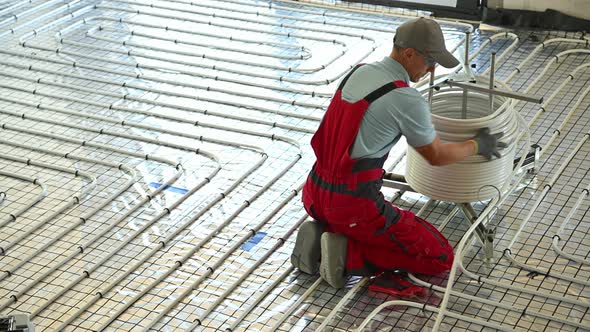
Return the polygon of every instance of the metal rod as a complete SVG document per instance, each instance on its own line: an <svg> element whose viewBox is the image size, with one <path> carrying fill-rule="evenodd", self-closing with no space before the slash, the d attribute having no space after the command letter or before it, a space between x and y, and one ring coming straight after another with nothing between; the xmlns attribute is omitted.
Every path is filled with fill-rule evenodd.
<svg viewBox="0 0 590 332"><path fill-rule="evenodd" d="M497 95L504 96L525 101L537 103L539 104L543 102L543 97L532 96L510 91L505 90L501 89L495 89L491 90L485 87L470 83L465 83L449 80L445 81L445 83L452 87L458 87L463 89L470 90Z"/></svg>
<svg viewBox="0 0 590 332"><path fill-rule="evenodd" d="M432 71L431 73L430 71L429 86L430 88L428 94L428 101L429 105L432 105L432 101L434 90L431 88L434 86L434 82L435 78L434 75L434 71Z"/></svg>
<svg viewBox="0 0 590 332"><path fill-rule="evenodd" d="M490 75L489 88L490 90L494 90L494 84L495 70L496 52L492 52L491 56ZM490 92L489 96L490 104L490 114L493 113L494 109L494 94Z"/></svg>
<svg viewBox="0 0 590 332"><path fill-rule="evenodd" d="M467 72L467 68L469 65L469 56L470 38L470 31L466 32L465 41L465 52L464 61L465 69Z"/></svg>
<svg viewBox="0 0 590 332"><path fill-rule="evenodd" d="M468 93L468 89L463 89L462 104L462 119L466 119L467 117L467 107Z"/></svg>
<svg viewBox="0 0 590 332"><path fill-rule="evenodd" d="M470 32L466 32L465 43L465 56L464 60L465 72L469 73L468 67L469 65L469 56L470 36ZM466 89L463 90L462 109L462 119L466 119L467 115L467 110L468 90Z"/></svg>
<svg viewBox="0 0 590 332"><path fill-rule="evenodd" d="M392 180L383 179L383 187L391 188L401 190L403 191L416 192L416 190L412 189L408 183Z"/></svg>
<svg viewBox="0 0 590 332"><path fill-rule="evenodd" d="M471 203L459 203L457 205L463 213L467 219L471 226L478 218L478 215L470 204ZM480 242L482 248L486 248L487 244L487 237L486 239L487 229L481 222L475 229L476 236Z"/></svg>

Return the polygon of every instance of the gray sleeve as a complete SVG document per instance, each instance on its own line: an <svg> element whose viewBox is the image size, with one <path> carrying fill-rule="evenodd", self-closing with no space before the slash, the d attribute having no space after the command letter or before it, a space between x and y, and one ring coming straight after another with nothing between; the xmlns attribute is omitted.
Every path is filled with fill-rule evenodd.
<svg viewBox="0 0 590 332"><path fill-rule="evenodd" d="M413 147L418 147L427 145L433 142L436 136L436 132L432 123L430 107L425 99L421 96L417 95L418 96L405 96L408 98L400 98L397 104L398 123L402 134L405 136L408 144Z"/></svg>

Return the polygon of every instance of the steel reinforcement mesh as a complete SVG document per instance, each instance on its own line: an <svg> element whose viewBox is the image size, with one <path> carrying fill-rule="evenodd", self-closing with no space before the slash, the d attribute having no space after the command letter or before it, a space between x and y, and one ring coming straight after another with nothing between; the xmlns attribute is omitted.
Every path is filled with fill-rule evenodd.
<svg viewBox="0 0 590 332"><path fill-rule="evenodd" d="M444 293L448 275L421 279L431 285L429 297L418 302L398 302L369 317L373 310L396 297L367 291L366 279L352 277L344 289L334 290L315 275L307 275L292 268L289 260L297 228L307 217L300 203L300 189L314 160L309 142L341 77L355 64L377 60L389 54L394 28L411 17L429 13L337 1L176 0L148 1L29 0L0 2L0 254L0 317L26 312L38 330L97 331L189 330L252 331L355 330L367 319L366 331L420 331L433 328ZM475 73L485 73L490 65L490 51L497 51L496 79L507 81L514 91L545 97L543 105L520 102L515 106L529 126L531 142L543 147L534 172L523 173L522 179L496 208L487 225L495 231L494 258L486 261L479 241L471 238L462 255L440 331L516 330L537 331L582 331L590 327L589 188L590 147L589 40L583 34L554 31L514 31L440 20L448 45L461 57L466 32L472 31L470 47ZM451 202L431 202L424 195L385 188L384 193L400 207L414 211L435 225L456 247L470 225ZM385 167L396 172L404 172L403 141L393 150ZM482 212L491 202L474 202L475 211Z"/></svg>

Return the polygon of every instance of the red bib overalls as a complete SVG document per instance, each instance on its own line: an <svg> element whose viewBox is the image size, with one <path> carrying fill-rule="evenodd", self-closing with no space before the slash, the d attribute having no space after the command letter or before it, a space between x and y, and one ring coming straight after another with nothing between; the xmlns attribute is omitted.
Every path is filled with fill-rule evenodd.
<svg viewBox="0 0 590 332"><path fill-rule="evenodd" d="M351 159L349 152L354 142L364 115L371 103L394 89L409 87L405 81L395 81L386 84L355 103L345 102L341 96L342 90L348 78L361 66L357 66L344 78L337 90L320 125L311 142L317 160L310 173L303 189L302 201L307 212L315 220L325 223L328 231L346 235L348 239L347 256L347 273L354 275L371 275L390 270L400 270L422 274L437 274L450 269L453 258L452 248L444 237L433 226L410 211L401 210L385 200L380 190L382 185L383 165L387 157L377 158Z"/></svg>

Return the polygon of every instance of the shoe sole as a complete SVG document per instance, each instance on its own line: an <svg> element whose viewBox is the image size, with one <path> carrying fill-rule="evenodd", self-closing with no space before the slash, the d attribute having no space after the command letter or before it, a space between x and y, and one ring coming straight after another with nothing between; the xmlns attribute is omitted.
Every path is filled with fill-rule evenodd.
<svg viewBox="0 0 590 332"><path fill-rule="evenodd" d="M323 232L323 227L319 224L303 224L299 229L294 249L291 258L292 265L301 271L308 274L317 274L319 270L321 254L320 243L320 239ZM307 222L310 223L318 223L316 222Z"/></svg>
<svg viewBox="0 0 590 332"><path fill-rule="evenodd" d="M324 233L321 238L321 252L320 275L325 281L333 287L339 289L345 286L346 280L345 276L346 258L346 254L342 255L342 251L346 252L346 242L345 240L340 243L329 243L336 241L331 241L330 237L341 236L336 234ZM337 241L341 241L341 239L333 239Z"/></svg>

